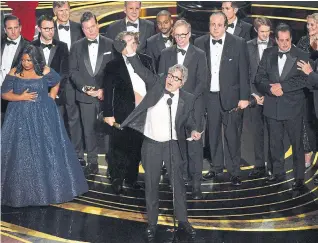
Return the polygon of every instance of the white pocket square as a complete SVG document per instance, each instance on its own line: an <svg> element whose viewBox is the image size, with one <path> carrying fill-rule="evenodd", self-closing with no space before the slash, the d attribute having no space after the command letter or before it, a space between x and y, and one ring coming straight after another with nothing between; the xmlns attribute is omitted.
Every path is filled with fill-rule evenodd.
<svg viewBox="0 0 318 243"><path fill-rule="evenodd" d="M111 52L106 52L104 53L102 54L104 55L111 54Z"/></svg>
<svg viewBox="0 0 318 243"><path fill-rule="evenodd" d="M232 61L232 59L229 59L229 61Z"/></svg>

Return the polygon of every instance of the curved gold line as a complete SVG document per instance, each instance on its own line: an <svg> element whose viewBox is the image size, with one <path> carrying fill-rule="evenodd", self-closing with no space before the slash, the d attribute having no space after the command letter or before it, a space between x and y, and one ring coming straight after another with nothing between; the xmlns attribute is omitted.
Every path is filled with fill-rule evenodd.
<svg viewBox="0 0 318 243"><path fill-rule="evenodd" d="M318 8L307 7L299 6L283 5L271 5L257 4L253 4L250 6L254 7L258 7L271 8L281 8L285 9L286 8L291 9L308 10L318 10Z"/></svg>
<svg viewBox="0 0 318 243"><path fill-rule="evenodd" d="M4 232L0 232L0 234L19 241L21 242L28 243L33 243L30 241L28 241L24 239L18 237Z"/></svg>
<svg viewBox="0 0 318 243"><path fill-rule="evenodd" d="M294 21L303 22L307 22L307 20L306 19L292 18L287 17L275 16L259 15L248 15L248 17L254 17L252 18L261 17L265 17L271 19L286 20Z"/></svg>

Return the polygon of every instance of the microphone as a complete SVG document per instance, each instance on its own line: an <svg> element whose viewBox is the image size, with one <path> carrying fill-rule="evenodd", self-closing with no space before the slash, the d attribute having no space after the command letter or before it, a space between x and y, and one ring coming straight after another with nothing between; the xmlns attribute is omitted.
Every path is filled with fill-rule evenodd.
<svg viewBox="0 0 318 243"><path fill-rule="evenodd" d="M101 111L101 112L97 114L97 121L101 123L102 124L108 124L104 122L104 118L103 111ZM113 127L119 130L123 130L123 129L119 123L114 122Z"/></svg>
<svg viewBox="0 0 318 243"><path fill-rule="evenodd" d="M114 127L119 130L123 130L124 129L120 127L122 126L118 123L114 122L113 124L113 128Z"/></svg>
<svg viewBox="0 0 318 243"><path fill-rule="evenodd" d="M168 98L167 101L168 106L171 106L172 102L172 99L170 98Z"/></svg>
<svg viewBox="0 0 318 243"><path fill-rule="evenodd" d="M256 106L257 102L256 98L252 95L251 95L248 101L248 107L250 108L254 108ZM238 107L236 107L232 109L228 112L231 113L235 111L237 111L241 108Z"/></svg>

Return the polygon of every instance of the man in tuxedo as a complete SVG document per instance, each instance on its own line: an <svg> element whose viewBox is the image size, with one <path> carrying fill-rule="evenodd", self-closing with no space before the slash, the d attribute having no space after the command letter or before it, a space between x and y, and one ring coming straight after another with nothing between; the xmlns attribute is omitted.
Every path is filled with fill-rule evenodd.
<svg viewBox="0 0 318 243"><path fill-rule="evenodd" d="M83 136L83 132L80 119L80 114L78 105L75 99L75 91L76 89L74 83L68 78L65 83L64 90L64 95L65 101L62 106L59 107L63 118L66 113L68 129L70 134L70 138L74 146L78 156L81 165L85 166L86 162L84 159ZM65 1L53 1L53 12L56 17L56 21L54 21L54 39L61 41L67 44L68 50L71 50L71 45L80 39L84 37L84 35L80 24L70 20L70 7L69 2Z"/></svg>
<svg viewBox="0 0 318 243"><path fill-rule="evenodd" d="M97 173L98 171L97 137L96 124L96 117L100 110L100 103L103 99L103 89L102 89L106 64L113 59L112 40L99 35L99 28L96 16L89 12L85 12L81 18L81 26L86 38L81 39L72 45L70 53L70 77L76 87L76 99L79 103L82 124L83 126L85 142L87 153L87 173Z"/></svg>
<svg viewBox="0 0 318 243"><path fill-rule="evenodd" d="M263 111L263 106L264 98L256 88L254 84L254 80L258 69L259 64L265 49L274 45L274 41L270 39L271 27L271 23L269 19L262 17L254 19L254 27L257 33L257 37L247 42L247 46L249 55L250 66L249 67L249 77L250 83L251 93L256 99L257 103L256 107L250 109L252 121L254 142L255 167L249 174L249 178L258 178L264 176L266 172L265 164L264 143L264 131L265 127Z"/></svg>
<svg viewBox="0 0 318 243"><path fill-rule="evenodd" d="M158 71L159 61L161 53L162 50L166 48L171 47L173 44L172 29L173 25L173 21L171 17L171 13L166 10L161 10L157 15L156 19L158 30L161 31L157 34L147 39L146 52L146 54L150 56L153 60L155 64L156 68L157 72Z"/></svg>
<svg viewBox="0 0 318 243"><path fill-rule="evenodd" d="M247 41L251 40L252 25L243 21L239 19L238 19L237 15L239 8L239 6L237 2L231 1L224 1L226 2L222 2L222 12L226 15L228 22L228 27L226 31L231 34L241 37Z"/></svg>
<svg viewBox="0 0 318 243"><path fill-rule="evenodd" d="M64 115L65 95L65 85L68 80L69 72L69 54L68 50L67 45L63 42L53 39L54 33L54 21L52 16L43 15L38 18L37 24L40 35L38 39L32 42L33 45L39 47L47 66L54 69L61 76L61 80L59 86L59 90L55 100L62 116Z"/></svg>
<svg viewBox="0 0 318 243"><path fill-rule="evenodd" d="M169 176L172 182L174 197L174 207L178 224L178 229L184 231L194 237L196 232L187 220L187 213L185 185L182 176L182 165L186 157L186 138L185 129L191 132L191 138L195 140L200 139L201 134L196 131L196 126L193 119L193 108L194 96L181 89L187 79L187 68L180 64L176 64L169 69L166 77L153 74L150 70L143 66L137 55L135 55L136 48L129 39L127 45L123 52L126 55L134 70L147 84L148 88L148 92L140 104L136 108L125 120L120 127L124 128L129 127L138 131L145 136L141 151L143 166L145 170L145 189L148 220L147 236L149 240L153 240L155 236L159 210L159 198L158 198L160 175L160 169L162 165L162 161L166 161ZM171 117L170 119L169 110L171 111ZM169 156L171 152L174 156Z"/></svg>
<svg viewBox="0 0 318 243"><path fill-rule="evenodd" d="M167 73L169 68L176 64L181 64L188 68L188 79L183 88L186 91L194 95L195 97L194 117L200 131L204 131L204 108L203 93L207 86L207 63L205 53L200 49L190 43L191 31L191 25L184 20L177 20L173 28L174 37L177 45L164 49L161 53L158 72L159 74L163 73ZM188 177L188 166L189 168L190 175L192 178L192 195L194 199L202 199L201 186L201 182L203 163L203 146L202 139L198 141L188 141L188 163L185 167L184 172L185 179Z"/></svg>
<svg viewBox="0 0 318 243"><path fill-rule="evenodd" d="M113 122L122 123L135 108L136 108L147 93L147 85L134 71L132 66L124 55L121 55L108 63L106 67L104 82L104 100L103 109L104 121L109 122L110 119ZM130 186L136 189L141 188L137 183L139 164L141 160L141 147L143 139L142 135L138 132L129 128L122 130L112 129L111 133L110 148L110 153L108 166L113 189L118 195L122 191L123 179ZM138 34L124 31L118 34L115 41L126 41L133 37L134 45L138 46ZM149 56L142 54L136 54L144 66L153 72L152 60Z"/></svg>
<svg viewBox="0 0 318 243"><path fill-rule="evenodd" d="M195 45L204 50L207 56L209 73L207 81L209 85L205 97L205 101L208 118L208 125L210 149L212 162L211 169L203 178L206 180L215 179L217 175L223 172L224 162L230 175L231 184L237 186L241 185L241 181L239 177L240 169L240 158L242 114L244 109L248 106L248 100L250 96L250 89L248 79L248 59L247 48L245 40L226 32L227 24L227 20L225 14L221 12L215 12L210 17L210 34L205 35L195 40Z"/></svg>
<svg viewBox="0 0 318 243"><path fill-rule="evenodd" d="M269 131L269 140L271 159L273 170L273 174L267 178L266 183L270 184L279 182L283 180L285 175L284 164L284 134L286 129L292 146L293 152L293 168L295 180L292 186L294 190L302 188L303 184L305 166L303 140L303 111L305 95L303 90L306 85L305 79L308 77L299 70L297 70L297 60L303 60L307 62L309 58L308 55L296 47L292 45L291 28L285 24L280 24L276 27L275 34L276 42L278 46L269 48L265 50L256 75L255 82L257 89L265 96L264 101L264 108L263 112L266 117L267 124Z"/></svg>
<svg viewBox="0 0 318 243"><path fill-rule="evenodd" d="M10 71L10 70L18 64L19 57L25 46L26 46L30 43L21 36L21 31L22 27L19 18L13 15L6 15L3 20L4 26L4 30L6 34L6 38L1 42L1 48L0 71L0 86L4 80L6 76ZM1 99L1 117L3 122L4 115L7 107L8 101Z"/></svg>
<svg viewBox="0 0 318 243"><path fill-rule="evenodd" d="M139 32L139 40L138 53L145 53L146 47L146 40L155 34L155 29L154 25L151 21L142 19L139 18L141 9L141 1L124 1L124 11L127 16L123 19L119 20L109 25L106 32L106 36L114 41L119 32L125 31Z"/></svg>

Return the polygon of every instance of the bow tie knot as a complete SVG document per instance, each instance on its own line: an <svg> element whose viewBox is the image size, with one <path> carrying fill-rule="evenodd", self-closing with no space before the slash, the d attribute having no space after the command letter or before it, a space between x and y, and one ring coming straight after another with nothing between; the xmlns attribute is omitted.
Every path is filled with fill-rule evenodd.
<svg viewBox="0 0 318 243"><path fill-rule="evenodd" d="M174 95L172 92L171 92L165 89L164 90L164 94L168 94L172 99Z"/></svg>
<svg viewBox="0 0 318 243"><path fill-rule="evenodd" d="M230 25L229 23L227 27L230 28L234 28L234 23L231 23Z"/></svg>
<svg viewBox="0 0 318 243"><path fill-rule="evenodd" d="M92 44L98 44L98 43L97 39L94 40L90 41L92 40L88 40L88 45L90 46Z"/></svg>
<svg viewBox="0 0 318 243"><path fill-rule="evenodd" d="M59 30L63 29L67 31L69 31L70 27L69 25L62 25L60 24L58 28Z"/></svg>
<svg viewBox="0 0 318 243"><path fill-rule="evenodd" d="M51 44L47 44L41 43L41 48L43 49L48 48L50 50L51 49L53 45Z"/></svg>
<svg viewBox="0 0 318 243"><path fill-rule="evenodd" d="M127 23L127 27L131 26L137 29L138 28L138 24L137 23L133 23L128 21Z"/></svg>
<svg viewBox="0 0 318 243"><path fill-rule="evenodd" d="M6 39L5 43L6 41L6 45L10 45L11 44L15 45L18 43L8 39Z"/></svg>
<svg viewBox="0 0 318 243"><path fill-rule="evenodd" d="M288 51L286 52L278 52L279 59L280 58L282 58L284 54L286 55L290 52Z"/></svg>
<svg viewBox="0 0 318 243"><path fill-rule="evenodd" d="M170 37L163 37L164 43L167 43L168 41L172 42L173 39L172 36L168 36Z"/></svg>
<svg viewBox="0 0 318 243"><path fill-rule="evenodd" d="M269 43L266 41L257 41L257 44L260 45L267 45Z"/></svg>
<svg viewBox="0 0 318 243"><path fill-rule="evenodd" d="M179 52L183 55L187 54L186 53L186 50L178 48L177 48L176 52L177 51L178 54Z"/></svg>
<svg viewBox="0 0 318 243"><path fill-rule="evenodd" d="M222 39L217 40L213 39L212 40L213 45L216 45L214 44L219 43L221 46L222 44Z"/></svg>

